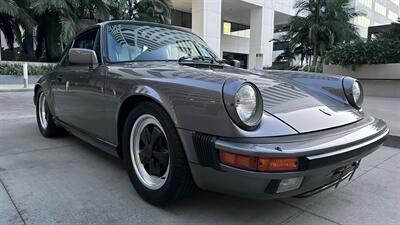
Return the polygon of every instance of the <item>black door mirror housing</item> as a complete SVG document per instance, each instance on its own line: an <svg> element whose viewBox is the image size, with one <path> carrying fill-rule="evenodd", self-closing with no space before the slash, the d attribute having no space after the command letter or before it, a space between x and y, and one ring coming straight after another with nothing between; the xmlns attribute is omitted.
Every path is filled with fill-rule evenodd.
<svg viewBox="0 0 400 225"><path fill-rule="evenodd" d="M241 67L240 62L241 61L237 60L233 59L234 60L231 60L229 64L234 67L239 68Z"/></svg>
<svg viewBox="0 0 400 225"><path fill-rule="evenodd" d="M98 66L98 60L95 51L89 49L77 48L71 48L69 51L68 55L70 63L77 64L89 65L90 68L94 68Z"/></svg>

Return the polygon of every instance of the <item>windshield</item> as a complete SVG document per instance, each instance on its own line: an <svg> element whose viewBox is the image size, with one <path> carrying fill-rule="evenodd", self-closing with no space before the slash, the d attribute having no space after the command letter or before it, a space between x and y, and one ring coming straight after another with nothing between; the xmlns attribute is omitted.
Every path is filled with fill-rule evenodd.
<svg viewBox="0 0 400 225"><path fill-rule="evenodd" d="M216 55L207 45L202 39L192 33L163 27L142 25L130 24L115 24L107 26L107 49L108 59L112 62L137 61L177 60L183 57L201 57L217 59Z"/></svg>

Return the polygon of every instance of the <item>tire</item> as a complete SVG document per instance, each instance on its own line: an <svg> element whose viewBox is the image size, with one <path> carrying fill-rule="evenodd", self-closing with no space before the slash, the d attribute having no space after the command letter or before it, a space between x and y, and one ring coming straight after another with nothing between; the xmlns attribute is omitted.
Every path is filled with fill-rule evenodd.
<svg viewBox="0 0 400 225"><path fill-rule="evenodd" d="M36 96L37 96L35 100L36 102L36 117L39 130L43 136L48 138L52 137L56 137L61 135L65 133L64 129L61 128L56 125L54 121L53 116L50 111L47 102L46 97L42 89L39 89Z"/></svg>
<svg viewBox="0 0 400 225"><path fill-rule="evenodd" d="M132 184L138 193L143 199L151 204L159 206L176 202L191 193L195 187L186 156L176 130L172 121L164 110L156 104L151 102L144 102L132 109L128 116L124 127L123 138L123 153L124 163ZM168 152L168 166L164 163L167 161L165 156ZM158 135L165 137L152 138ZM148 143L159 143L161 144L145 144ZM156 157L160 155L164 157ZM151 137L150 139L145 137Z"/></svg>

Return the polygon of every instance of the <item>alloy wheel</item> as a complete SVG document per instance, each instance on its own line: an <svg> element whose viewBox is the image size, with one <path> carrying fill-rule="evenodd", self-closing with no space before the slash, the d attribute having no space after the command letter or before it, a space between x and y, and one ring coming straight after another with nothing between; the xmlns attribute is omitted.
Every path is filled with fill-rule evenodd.
<svg viewBox="0 0 400 225"><path fill-rule="evenodd" d="M131 131L130 144L130 149L131 157L134 169L137 176L143 185L152 190L160 189L165 183L167 179L170 167L170 155L167 137L159 121L154 116L146 114L139 117L135 122Z"/></svg>
<svg viewBox="0 0 400 225"><path fill-rule="evenodd" d="M41 127L45 130L47 129L48 123L48 114L46 110L46 99L44 93L42 93L44 92L40 93L38 104L39 115L39 119Z"/></svg>

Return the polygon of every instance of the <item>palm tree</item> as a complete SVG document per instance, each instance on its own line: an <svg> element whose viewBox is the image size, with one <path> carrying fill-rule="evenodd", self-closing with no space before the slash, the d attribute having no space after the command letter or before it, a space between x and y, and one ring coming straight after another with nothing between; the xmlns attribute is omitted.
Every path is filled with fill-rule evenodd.
<svg viewBox="0 0 400 225"><path fill-rule="evenodd" d="M79 31L91 24L111 19L127 19L132 20L136 19L141 20L169 24L171 20L170 0L34 0L0 0L0 28L5 35L7 42L11 49L13 48L15 39L22 47L23 52L31 54L33 51L33 31L36 30L36 57L40 59L45 51L47 60L52 61L58 60L62 52L64 47L72 38ZM20 27L24 31L22 35Z"/></svg>
<svg viewBox="0 0 400 225"><path fill-rule="evenodd" d="M331 48L335 44L353 40L358 38L357 28L350 22L350 20L361 14L356 12L354 8L350 7L349 0L299 0L294 4L297 11L296 15L292 17L289 23L289 34L294 38L290 41L306 47L310 46L312 50L312 65L315 67L318 61L318 57L327 49Z"/></svg>
<svg viewBox="0 0 400 225"><path fill-rule="evenodd" d="M40 57L43 51L43 43L46 53L47 59L51 61L57 61L64 47L72 38L77 32L85 27L89 24L105 20L109 18L109 9L105 1L101 0L38 0L33 2L31 6L36 16L36 20L38 21L37 34L37 43L38 43L36 55Z"/></svg>
<svg viewBox="0 0 400 225"><path fill-rule="evenodd" d="M143 21L153 22L165 24L171 24L171 9L170 4L171 6L170 0L140 0L142 1L137 1L135 5L136 15L136 19Z"/></svg>
<svg viewBox="0 0 400 225"><path fill-rule="evenodd" d="M35 22L24 7L26 6L24 1L4 0L0 0L0 29L3 33L5 37L8 46L13 52L14 47L14 43L15 39L21 46L24 38L25 39L28 37L32 37L32 30L28 29L24 29L25 31L23 36L19 27L25 28L34 27ZM1 54L1 48L0 50L0 56Z"/></svg>

